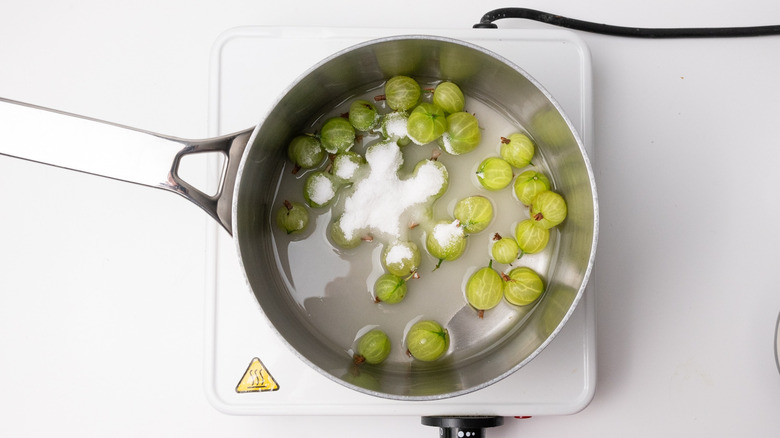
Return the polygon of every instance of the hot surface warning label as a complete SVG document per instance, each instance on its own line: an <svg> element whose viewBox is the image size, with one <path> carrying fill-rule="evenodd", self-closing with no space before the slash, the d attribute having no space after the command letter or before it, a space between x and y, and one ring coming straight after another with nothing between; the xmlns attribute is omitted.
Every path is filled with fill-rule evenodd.
<svg viewBox="0 0 780 438"><path fill-rule="evenodd" d="M258 357L253 358L239 383L236 388L236 392L240 393L255 392L262 392L275 391L279 389L279 386Z"/></svg>

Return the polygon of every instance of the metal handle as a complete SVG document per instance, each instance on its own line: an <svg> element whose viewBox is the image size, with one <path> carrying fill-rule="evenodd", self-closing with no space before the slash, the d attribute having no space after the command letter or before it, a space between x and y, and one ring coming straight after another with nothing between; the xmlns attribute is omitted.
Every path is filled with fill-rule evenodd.
<svg viewBox="0 0 780 438"><path fill-rule="evenodd" d="M197 205L219 222L232 235L231 204L234 184L240 158L252 133L252 129L220 137L203 140L190 140L170 137L94 119L0 98L0 154L96 175L166 190L178 193ZM178 170L183 157L193 153L222 152L226 158L216 195L209 195L197 189L179 177Z"/></svg>
<svg viewBox="0 0 780 438"><path fill-rule="evenodd" d="M774 346L775 360L779 372L780 370L780 315L779 313L776 324L775 333Z"/></svg>

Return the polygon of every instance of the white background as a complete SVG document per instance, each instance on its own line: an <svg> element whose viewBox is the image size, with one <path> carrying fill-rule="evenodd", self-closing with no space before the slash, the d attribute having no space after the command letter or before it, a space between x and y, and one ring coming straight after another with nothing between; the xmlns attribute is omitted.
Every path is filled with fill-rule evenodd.
<svg viewBox="0 0 780 438"><path fill-rule="evenodd" d="M780 378L773 356L774 327L780 310L779 266L780 222L780 139L780 36L748 39L651 41L581 34L593 53L595 162L601 207L601 230L597 268L598 383L592 404L575 416L506 419L506 426L489 431L487 436L779 436ZM202 387L205 242L200 232L208 218L181 198L165 193L0 157L0 436L247 436L435 436L417 417L235 417L223 415L208 405ZM491 8L525 6L592 21L646 27L780 24L780 3L768 0L728 1L525 1L522 5L496 1L270 2L238 0L204 1L1 1L0 6L0 96L181 137L202 137L207 134L210 48L222 31L241 25L469 27ZM504 21L500 27L545 27L525 21Z"/></svg>

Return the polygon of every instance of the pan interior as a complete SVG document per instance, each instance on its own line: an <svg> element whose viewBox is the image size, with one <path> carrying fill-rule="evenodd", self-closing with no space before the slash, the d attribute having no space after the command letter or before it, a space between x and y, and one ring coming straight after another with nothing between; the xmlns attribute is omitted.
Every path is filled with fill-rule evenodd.
<svg viewBox="0 0 780 438"><path fill-rule="evenodd" d="M583 291L592 262L596 220L595 195L591 171L575 133L550 98L521 71L482 49L455 41L426 37L399 37L375 41L338 53L307 72L287 91L263 123L242 160L234 201L234 232L246 277L266 317L286 342L303 360L338 382L371 395L400 399L436 399L468 392L494 382L516 370L538 353L566 320ZM324 233L332 218L328 210L314 211L308 233L291 239L279 232L272 220L284 197L303 197L290 182L290 165L285 149L291 137L314 129L325 117L339 112L346 101L375 93L388 78L401 74L411 76L423 83L449 79L459 85L478 112L495 112L495 124L522 127L537 141L538 165L551 177L555 189L566 198L570 216L555 232L545 256L525 259L545 278L546 292L534 306L516 307L503 302L480 320L464 300L461 286L468 273L487 263L489 252L460 260L433 272L434 261L420 248L424 259L420 271L427 281L424 290L416 290L412 283L406 300L398 305L378 305L370 300L370 289L376 277L381 244L365 244L347 254L334 250ZM415 319L438 319L451 333L451 347L443 359L428 363L410 359L404 353L403 332ZM373 325L389 329L394 351L382 365L353 365L354 340ZM471 180L452 178L446 195L434 205L439 214L445 215L458 197L475 195ZM501 207L512 200L499 200L493 225L510 235L515 213L501 213ZM431 152L421 147L408 155L404 166L411 166ZM486 146L497 155L497 144ZM459 166L477 166L477 162Z"/></svg>

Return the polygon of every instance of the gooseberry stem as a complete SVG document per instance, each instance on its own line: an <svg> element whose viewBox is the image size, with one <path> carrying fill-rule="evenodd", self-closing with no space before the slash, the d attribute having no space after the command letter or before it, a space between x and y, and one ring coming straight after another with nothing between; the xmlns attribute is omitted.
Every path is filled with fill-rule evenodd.
<svg viewBox="0 0 780 438"><path fill-rule="evenodd" d="M292 203L288 200L284 200L283 203L284 207L288 210L288 212L292 210L293 208L293 207Z"/></svg>

